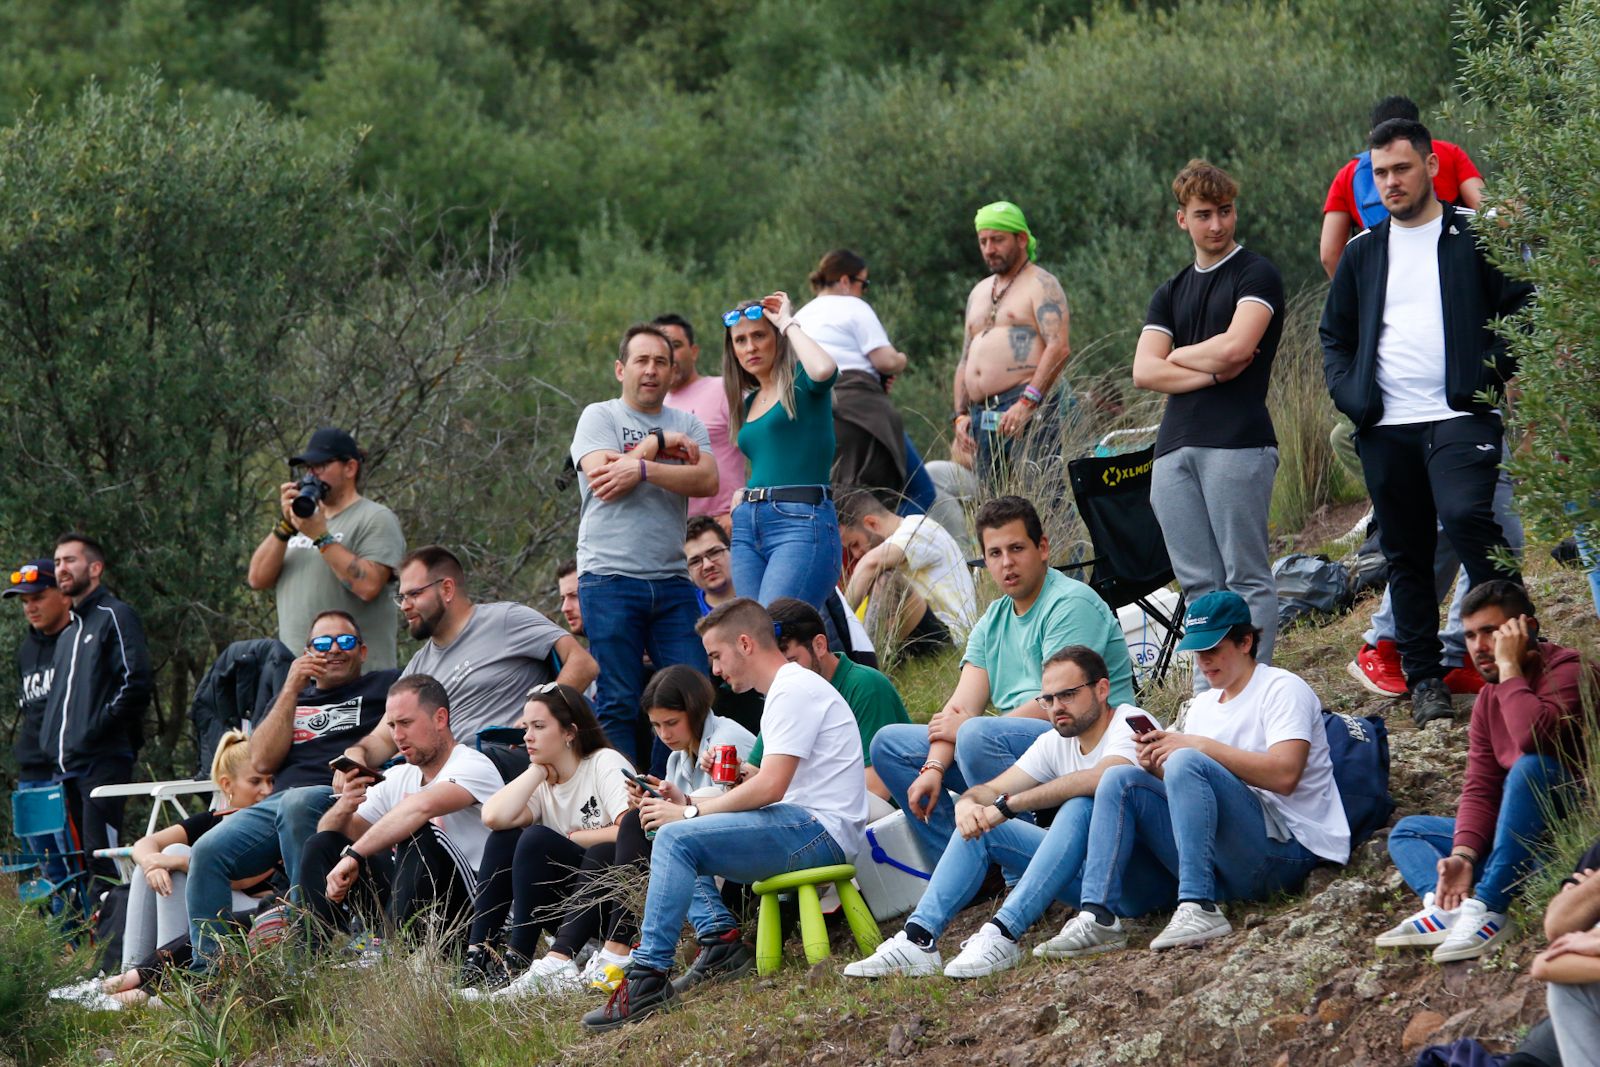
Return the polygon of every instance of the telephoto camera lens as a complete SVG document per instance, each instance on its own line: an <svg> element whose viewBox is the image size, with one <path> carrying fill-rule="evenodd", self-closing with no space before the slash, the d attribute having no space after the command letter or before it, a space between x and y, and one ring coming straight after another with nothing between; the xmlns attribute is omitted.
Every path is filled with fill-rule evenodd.
<svg viewBox="0 0 1600 1067"><path fill-rule="evenodd" d="M313 474L307 472L299 481L296 495L291 505L292 512L299 518L308 518L315 513L318 504L326 494L328 486Z"/></svg>

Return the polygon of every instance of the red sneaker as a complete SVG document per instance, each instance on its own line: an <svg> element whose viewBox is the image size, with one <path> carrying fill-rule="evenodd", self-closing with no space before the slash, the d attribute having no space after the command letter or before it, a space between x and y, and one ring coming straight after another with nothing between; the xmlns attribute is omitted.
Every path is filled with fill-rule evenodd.
<svg viewBox="0 0 1600 1067"><path fill-rule="evenodd" d="M1444 678L1444 683L1451 693L1457 695L1476 695L1486 683L1469 656L1463 656L1463 665L1449 671Z"/></svg>
<svg viewBox="0 0 1600 1067"><path fill-rule="evenodd" d="M1396 644L1389 640L1380 640L1376 647L1363 644L1355 659L1347 665L1347 670L1363 687L1380 696L1397 697L1405 696L1408 690L1405 680Z"/></svg>

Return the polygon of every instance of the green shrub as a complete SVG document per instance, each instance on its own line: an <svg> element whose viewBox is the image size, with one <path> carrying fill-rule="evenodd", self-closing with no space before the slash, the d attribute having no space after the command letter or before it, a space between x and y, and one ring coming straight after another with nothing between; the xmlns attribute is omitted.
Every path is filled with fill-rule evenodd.
<svg viewBox="0 0 1600 1067"><path fill-rule="evenodd" d="M8 878L0 887L0 977L0 1032L6 1035L5 1053L22 1064L43 1063L60 1052L79 1029L75 1019L80 1010L48 998L48 991L81 979L87 969L85 955L74 955L71 940L59 922L45 918L37 908L22 906L17 897L16 884Z"/></svg>

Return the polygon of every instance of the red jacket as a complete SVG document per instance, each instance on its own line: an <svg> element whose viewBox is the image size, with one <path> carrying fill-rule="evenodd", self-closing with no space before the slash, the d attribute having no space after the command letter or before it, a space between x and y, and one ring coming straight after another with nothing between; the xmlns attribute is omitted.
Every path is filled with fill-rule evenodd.
<svg viewBox="0 0 1600 1067"><path fill-rule="evenodd" d="M1486 856L1492 845L1506 774L1521 756L1538 752L1559 758L1575 775L1583 763L1582 728L1584 714L1581 692L1583 670L1579 652L1550 642L1536 644L1539 660L1530 675L1484 686L1478 694L1471 714L1466 776L1457 810L1454 845L1472 848L1480 858Z"/></svg>

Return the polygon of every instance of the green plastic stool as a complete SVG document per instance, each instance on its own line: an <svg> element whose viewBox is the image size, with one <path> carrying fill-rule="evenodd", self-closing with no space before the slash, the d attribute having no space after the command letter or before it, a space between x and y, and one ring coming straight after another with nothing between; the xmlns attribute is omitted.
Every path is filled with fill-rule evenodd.
<svg viewBox="0 0 1600 1067"><path fill-rule="evenodd" d="M852 882L855 872L854 865L840 864L790 872L757 882L751 888L760 899L756 944L756 966L758 975L764 976L779 970L782 962L782 940L778 893L795 889L798 900L802 936L807 962L814 964L831 956L829 941L816 886L830 884L835 887L847 922L862 954L871 953L883 940L878 926L865 902Z"/></svg>

